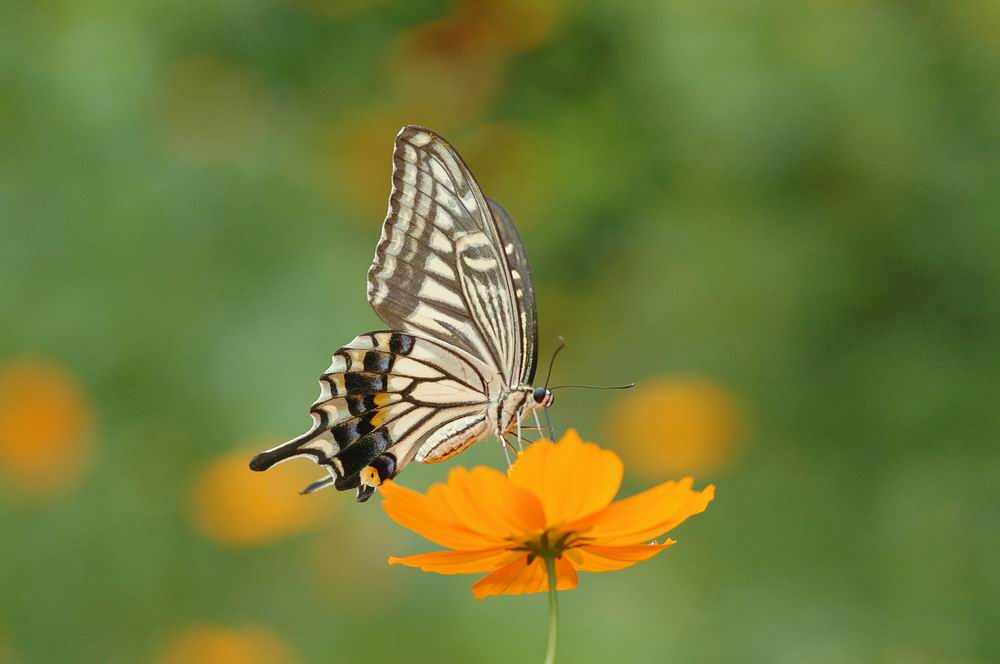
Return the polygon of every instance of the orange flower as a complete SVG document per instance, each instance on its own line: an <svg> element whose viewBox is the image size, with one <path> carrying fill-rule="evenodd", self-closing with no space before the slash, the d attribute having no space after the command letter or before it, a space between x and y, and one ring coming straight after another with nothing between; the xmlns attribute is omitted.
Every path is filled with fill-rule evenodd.
<svg viewBox="0 0 1000 664"><path fill-rule="evenodd" d="M322 519L331 503L303 500L299 493L302 486L315 478L315 468L307 464L282 464L272 478L246 472L245 452L235 452L215 458L202 471L194 487L193 505L196 522L202 532L214 540L232 545L261 545L313 527Z"/></svg>
<svg viewBox="0 0 1000 664"><path fill-rule="evenodd" d="M84 394L76 379L62 367L53 363L27 361L0 367L0 476L16 485L29 496L37 497L54 495L70 486L78 476L86 460L88 451L88 432L91 426L92 414Z"/></svg>
<svg viewBox="0 0 1000 664"><path fill-rule="evenodd" d="M289 650L279 638L269 631L258 628L232 629L205 625L191 628L175 637L159 660L164 664L283 664L292 660Z"/></svg>
<svg viewBox="0 0 1000 664"><path fill-rule="evenodd" d="M451 550L389 559L390 564L401 564L443 574L491 572L471 588L479 599L492 595L533 593L547 590L546 558L554 558L558 590L577 587L577 571L602 572L623 569L651 557L675 543L671 538L661 543L650 541L704 510L715 495L714 485L694 492L692 478L667 482L630 498L612 503L622 480L623 464L615 453L583 441L574 430L569 430L557 445L544 439L535 443L519 457L507 474L485 467L452 469L447 484L434 484L425 495L388 481L383 486L383 507L394 521Z"/></svg>
<svg viewBox="0 0 1000 664"><path fill-rule="evenodd" d="M717 469L734 458L745 427L740 405L735 395L721 384L703 379L665 378L645 381L636 389L622 396L610 413L608 430L626 460L641 459L642 463L636 467L644 475L700 473Z"/></svg>

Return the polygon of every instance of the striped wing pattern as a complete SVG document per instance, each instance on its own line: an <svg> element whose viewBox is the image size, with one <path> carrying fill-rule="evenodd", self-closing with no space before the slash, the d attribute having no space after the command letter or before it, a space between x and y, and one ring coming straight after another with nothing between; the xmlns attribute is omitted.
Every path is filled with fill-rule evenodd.
<svg viewBox="0 0 1000 664"><path fill-rule="evenodd" d="M533 382L537 364L537 308L534 289L527 258L523 243L510 215L498 202L488 198L488 202L496 220L503 248L508 264L514 290L514 301L517 309L518 327L520 331L519 363L518 370L521 385L529 385Z"/></svg>
<svg viewBox="0 0 1000 664"><path fill-rule="evenodd" d="M341 490L357 488L359 501L368 499L382 480L393 477L412 461L433 462L449 458L492 432L501 437L512 421L521 419L536 367L537 321L535 298L524 247L510 217L499 204L486 197L460 155L439 135L423 127L405 126L398 134L394 145L392 185L388 211L368 278L368 302L391 330L365 333L335 352L332 365L321 378L321 395L311 408L312 426L307 433L254 457L250 468L261 471L297 455L309 458L326 467L330 475L306 489L312 491L332 485Z"/></svg>
<svg viewBox="0 0 1000 664"><path fill-rule="evenodd" d="M413 126L402 129L396 139L393 157L393 183L388 213L368 278L368 299L381 319L394 329L448 339L451 343L494 367L511 387L528 381L533 373L536 339L534 302L522 244L505 211L501 221L493 212L499 207L487 199L459 154L441 137L428 129ZM520 270L511 267L511 260L520 261Z"/></svg>
<svg viewBox="0 0 1000 664"><path fill-rule="evenodd" d="M335 352L331 366L320 378L321 394L310 410L314 425L305 434L256 456L250 464L253 470L263 470L292 457L307 456L328 469L330 476L309 487L308 492L332 485L341 490L359 488L359 500L367 499L381 480L394 476L412 460L428 462L445 460L488 433L488 389L492 376L489 370L433 339L388 331L378 331L361 335ZM366 473L377 472L365 486Z"/></svg>

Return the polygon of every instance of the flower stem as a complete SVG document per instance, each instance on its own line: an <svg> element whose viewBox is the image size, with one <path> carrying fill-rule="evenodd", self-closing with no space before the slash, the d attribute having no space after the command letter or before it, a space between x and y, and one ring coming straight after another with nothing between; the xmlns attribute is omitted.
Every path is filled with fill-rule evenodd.
<svg viewBox="0 0 1000 664"><path fill-rule="evenodd" d="M547 573L549 584L549 629L547 650L545 660L545 664L554 664L556 655L558 636L558 604L555 557L546 555L545 559L547 568Z"/></svg>

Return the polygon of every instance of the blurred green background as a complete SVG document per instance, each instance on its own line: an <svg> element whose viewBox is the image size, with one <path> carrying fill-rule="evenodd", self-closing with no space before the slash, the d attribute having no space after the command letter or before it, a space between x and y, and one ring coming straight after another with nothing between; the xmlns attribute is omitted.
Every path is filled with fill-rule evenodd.
<svg viewBox="0 0 1000 664"><path fill-rule="evenodd" d="M711 509L674 532L679 546L626 572L582 576L579 589L563 594L562 662L1000 662L1000 361L1000 4L994 0L709 2L269 0L241 2L55 2L4 2L0 21L0 662L540 662L547 618L544 595L474 600L471 577L442 577L385 565L385 558L436 548L388 520L377 505L330 491L302 498L295 491L322 473L305 461L260 475L245 470L250 453L302 432L331 352L357 334L381 326L365 300L365 279L388 198L392 138L403 123L422 123L443 133L462 151L487 192L508 207L524 235L538 290L544 356L560 333L570 342L555 371L560 382L640 382L634 393L564 392L552 412L555 423L619 451L627 462L625 495L684 473L720 487ZM402 483L422 490L456 464L503 464L495 443L484 443L445 466L410 467Z"/></svg>

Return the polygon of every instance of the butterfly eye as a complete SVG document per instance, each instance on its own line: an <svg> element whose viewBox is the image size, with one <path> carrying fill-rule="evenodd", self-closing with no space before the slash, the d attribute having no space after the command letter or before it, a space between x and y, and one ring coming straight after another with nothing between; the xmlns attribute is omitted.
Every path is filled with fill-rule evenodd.
<svg viewBox="0 0 1000 664"><path fill-rule="evenodd" d="M532 397L536 403L541 404L545 401L548 390L544 387L538 387L533 390Z"/></svg>

